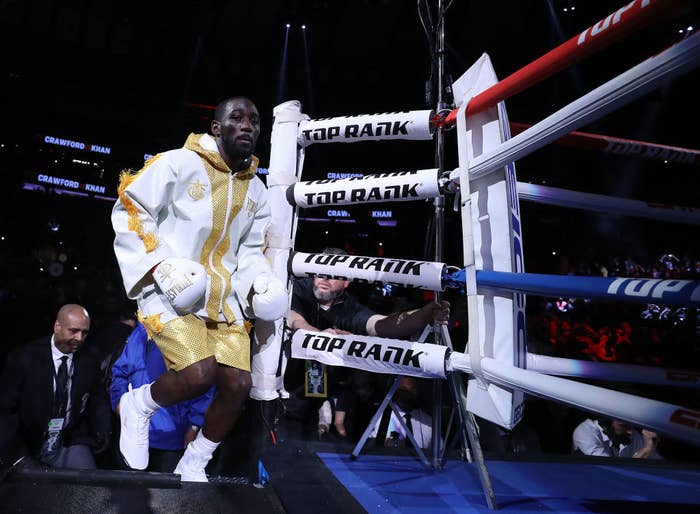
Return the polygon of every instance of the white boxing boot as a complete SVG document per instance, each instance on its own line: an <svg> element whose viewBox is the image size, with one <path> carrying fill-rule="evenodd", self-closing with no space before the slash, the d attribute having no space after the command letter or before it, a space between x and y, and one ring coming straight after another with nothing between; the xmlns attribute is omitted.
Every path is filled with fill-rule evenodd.
<svg viewBox="0 0 700 514"><path fill-rule="evenodd" d="M195 439L187 447L182 457L175 468L174 473L181 475L181 481L186 482L208 482L205 470L206 466L210 460L214 451L220 443L208 440L203 434L203 430L200 430Z"/></svg>
<svg viewBox="0 0 700 514"><path fill-rule="evenodd" d="M119 404L119 410L121 429L119 443L120 452L126 463L130 468L140 470L147 469L149 458L149 432L150 418L158 407L150 396L150 384L146 384L134 390L129 383L129 390L122 395Z"/></svg>

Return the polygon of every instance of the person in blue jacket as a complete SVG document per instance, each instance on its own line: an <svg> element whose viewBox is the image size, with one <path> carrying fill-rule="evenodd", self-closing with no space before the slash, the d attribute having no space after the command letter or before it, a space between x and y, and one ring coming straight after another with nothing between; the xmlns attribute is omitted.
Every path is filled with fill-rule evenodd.
<svg viewBox="0 0 700 514"><path fill-rule="evenodd" d="M187 445L194 440L204 421L204 415L214 395L216 386L212 386L206 393L199 397L157 410L153 415L149 424L143 428L149 430L149 471L173 472ZM114 364L112 370L112 381L110 387L110 397L113 410L119 415L119 402L123 394L129 389L129 384L134 389L151 382L166 371L166 365L162 355L154 341L149 339L143 324L139 322L129 336L121 354Z"/></svg>

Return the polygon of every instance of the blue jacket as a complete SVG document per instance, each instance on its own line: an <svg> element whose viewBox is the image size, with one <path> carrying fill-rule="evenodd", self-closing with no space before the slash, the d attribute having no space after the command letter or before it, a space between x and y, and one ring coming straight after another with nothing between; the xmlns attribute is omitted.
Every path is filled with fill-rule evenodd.
<svg viewBox="0 0 700 514"><path fill-rule="evenodd" d="M151 383L167 370L163 357L155 342L149 339L143 325L139 322L128 338L122 353L113 366L113 378L110 387L111 408L115 409L123 394L127 392L129 383L135 389L147 383ZM149 438L149 447L164 450L181 450L184 446L184 437L187 430L191 425L202 426L204 421L204 415L214 395L215 385L208 392L197 398L174 405L158 409L153 415L150 421Z"/></svg>

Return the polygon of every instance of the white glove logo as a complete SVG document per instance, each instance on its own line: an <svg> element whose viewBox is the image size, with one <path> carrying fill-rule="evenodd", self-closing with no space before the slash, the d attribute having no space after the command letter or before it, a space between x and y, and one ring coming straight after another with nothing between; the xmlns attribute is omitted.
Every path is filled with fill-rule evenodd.
<svg viewBox="0 0 700 514"><path fill-rule="evenodd" d="M153 275L155 282L176 310L181 311L188 311L199 300L203 297L206 291L206 271L202 265L189 259L175 258L166 258L155 269Z"/></svg>
<svg viewBox="0 0 700 514"><path fill-rule="evenodd" d="M185 275L173 276L174 269L172 265L168 263L163 263L155 270L158 274L159 282L162 284L168 284L172 287L163 291L170 301L176 300L177 295L192 285L192 281Z"/></svg>
<svg viewBox="0 0 700 514"><path fill-rule="evenodd" d="M258 275L253 284L254 295L252 299L252 306L256 317L266 321L273 321L281 318L286 314L288 306L288 295L282 282L276 276L269 274Z"/></svg>

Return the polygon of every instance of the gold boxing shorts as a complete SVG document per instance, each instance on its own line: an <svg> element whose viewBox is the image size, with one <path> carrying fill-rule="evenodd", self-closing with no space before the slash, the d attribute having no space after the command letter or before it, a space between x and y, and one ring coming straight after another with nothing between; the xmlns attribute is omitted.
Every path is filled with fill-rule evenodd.
<svg viewBox="0 0 700 514"><path fill-rule="evenodd" d="M163 355L167 368L175 371L179 371L194 363L213 356L218 363L246 371L250 371L250 339L246 325L228 324L224 322L207 322L192 314L173 319L163 324L153 316L139 317L146 328L149 336L154 340Z"/></svg>

